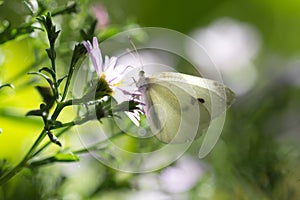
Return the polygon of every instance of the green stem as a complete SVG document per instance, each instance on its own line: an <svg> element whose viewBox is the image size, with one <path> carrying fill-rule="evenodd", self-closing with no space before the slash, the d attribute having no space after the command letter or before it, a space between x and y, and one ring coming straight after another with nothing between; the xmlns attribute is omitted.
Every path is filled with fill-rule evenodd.
<svg viewBox="0 0 300 200"><path fill-rule="evenodd" d="M73 74L73 73L75 69L76 64L78 60L76 61L74 61L74 56L75 52L74 51L73 54L70 66L68 75L66 83L62 97L62 101L64 101L67 96L69 88ZM77 49L73 50L75 51Z"/></svg>
<svg viewBox="0 0 300 200"><path fill-rule="evenodd" d="M74 3L65 8L61 10L56 11L52 13L52 16L62 15L63 14L67 14L76 13L77 11L77 5L78 4Z"/></svg>
<svg viewBox="0 0 300 200"><path fill-rule="evenodd" d="M27 165L27 161L31 159L33 157L38 154L50 144L50 142L43 146L37 151L34 154L34 152L38 146L40 144L47 134L45 129L43 129L39 136L34 143L21 162L11 170L7 173L0 177L0 185L4 184L5 183L13 177L19 172ZM78 104L82 103L83 99L73 99L75 100L70 100L63 102L58 103L52 115L51 119L56 120L63 108L67 106L72 105L72 103ZM86 122L91 118L87 117L77 121L74 121L63 124L57 128L67 127L66 129L61 132L61 134L74 125L78 124L82 124Z"/></svg>
<svg viewBox="0 0 300 200"><path fill-rule="evenodd" d="M61 102L62 103L58 103L54 112L52 115L51 119L54 120L56 120L58 116L65 106L66 106L65 103Z"/></svg>
<svg viewBox="0 0 300 200"><path fill-rule="evenodd" d="M25 167L28 160L32 158L33 155L35 155L34 152L35 150L45 137L47 135L45 129L43 129L39 136L34 143L21 162L11 170L7 173L0 177L0 185L4 184L19 172ZM59 103L56 108L52 116L52 119L56 119L61 111L67 104L63 103Z"/></svg>
<svg viewBox="0 0 300 200"><path fill-rule="evenodd" d="M56 56L52 57L54 58L50 58L51 62L51 65L52 69L55 73L55 76L56 74L56 63L55 62ZM54 43L52 44L50 44L50 51L53 52L54 56L56 54L55 47L54 48ZM54 81L56 84L56 76L54 77Z"/></svg>
<svg viewBox="0 0 300 200"><path fill-rule="evenodd" d="M67 78L66 84L64 88L64 91L62 96L62 100L64 100L66 97L68 92L69 84L70 86L71 76L73 75L69 74Z"/></svg>
<svg viewBox="0 0 300 200"><path fill-rule="evenodd" d="M20 171L22 170L25 165L25 163L24 162L20 162L17 166L0 178L0 186L7 182L9 180L13 177Z"/></svg>
<svg viewBox="0 0 300 200"><path fill-rule="evenodd" d="M72 105L79 105L85 102L84 101L83 99L74 99L72 100L66 100L68 101L58 103L56 108L51 118L52 120L56 120L61 111L66 107Z"/></svg>
<svg viewBox="0 0 300 200"><path fill-rule="evenodd" d="M64 101L67 96L68 91L71 81L73 74L74 71L78 63L78 61L83 59L86 52L86 50L83 44L76 44L74 48L69 69L68 75L64 89L62 97L62 101Z"/></svg>
<svg viewBox="0 0 300 200"><path fill-rule="evenodd" d="M31 157L34 151L42 141L46 135L47 135L45 130L43 130L40 135L32 146L31 148L27 153L23 160L24 161L26 161L27 162Z"/></svg>
<svg viewBox="0 0 300 200"><path fill-rule="evenodd" d="M7 173L3 175L0 179L0 185L4 184L5 183L9 180L19 172L25 167L27 162L31 157L31 156L34 151L38 146L39 145L46 135L46 131L44 130L43 130L35 142L25 156L21 162L15 167Z"/></svg>
<svg viewBox="0 0 300 200"><path fill-rule="evenodd" d="M52 128L51 130L56 129L67 127L67 128L73 126L77 124L75 121L71 121L71 122L64 123L59 125Z"/></svg>
<svg viewBox="0 0 300 200"><path fill-rule="evenodd" d="M91 119L95 119L94 115L91 116L89 115L85 117L78 120L71 121L69 122L58 125L50 129L52 130L54 129L58 129L66 127L68 128L73 126L76 125L80 125L85 123L86 122L90 121Z"/></svg>
<svg viewBox="0 0 300 200"><path fill-rule="evenodd" d="M86 122L90 119L82 119L82 120L67 122L69 123L65 123L60 126L54 128L52 129L56 129L66 127L66 128L59 132L56 136L59 137L65 132L71 128L72 126L82 124L85 122ZM68 101L58 104L51 118L55 120L64 107L71 105L72 105L73 100L68 100ZM48 141L50 142L47 143L34 153L32 156L33 157L37 155L42 151L49 145L53 142ZM82 101L80 100L74 99L75 103L77 102L79 103Z"/></svg>

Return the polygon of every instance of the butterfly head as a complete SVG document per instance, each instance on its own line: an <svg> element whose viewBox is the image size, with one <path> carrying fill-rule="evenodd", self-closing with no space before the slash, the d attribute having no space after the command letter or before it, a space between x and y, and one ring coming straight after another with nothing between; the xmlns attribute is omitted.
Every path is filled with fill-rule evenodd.
<svg viewBox="0 0 300 200"><path fill-rule="evenodd" d="M142 70L139 72L139 76L140 78L145 77L144 74L146 73Z"/></svg>
<svg viewBox="0 0 300 200"><path fill-rule="evenodd" d="M142 69L139 73L139 79L136 83L136 85L140 91L144 89L141 88L146 88L146 86L148 83L148 78L145 77L145 73Z"/></svg>

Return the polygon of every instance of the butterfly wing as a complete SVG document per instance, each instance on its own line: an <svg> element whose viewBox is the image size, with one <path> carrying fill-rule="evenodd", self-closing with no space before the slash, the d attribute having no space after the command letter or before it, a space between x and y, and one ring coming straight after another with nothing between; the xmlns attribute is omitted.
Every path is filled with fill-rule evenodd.
<svg viewBox="0 0 300 200"><path fill-rule="evenodd" d="M176 82L164 81L155 78L149 80L148 88L146 92L149 105L146 112L147 118L152 131L159 140L166 143L182 143L193 140L201 135L209 126L211 116L209 112L202 102L190 94L189 90L194 90L188 84L183 87Z"/></svg>
<svg viewBox="0 0 300 200"><path fill-rule="evenodd" d="M232 103L234 99L234 93L221 83L211 80L179 73L169 72L165 72L148 79L148 84L147 89L144 95L147 103L147 108L146 115L152 131L160 141L167 143L182 143L193 140L201 135L209 127L210 121L224 112Z"/></svg>
<svg viewBox="0 0 300 200"><path fill-rule="evenodd" d="M232 105L235 99L235 95L230 89L220 82L195 76L188 75L180 73L172 72L164 72L159 74L154 78L166 82L170 82L186 90L196 99L204 101L203 105L208 109L213 119L217 117L225 111L229 107ZM152 80L154 79L149 79Z"/></svg>

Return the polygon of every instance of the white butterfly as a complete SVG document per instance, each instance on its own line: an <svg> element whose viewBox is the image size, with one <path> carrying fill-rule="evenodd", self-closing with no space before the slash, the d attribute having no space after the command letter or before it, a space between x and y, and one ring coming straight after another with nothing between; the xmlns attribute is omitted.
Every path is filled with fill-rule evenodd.
<svg viewBox="0 0 300 200"><path fill-rule="evenodd" d="M165 143L183 143L192 141L197 138L207 130L212 120L225 112L228 107L233 103L235 96L233 92L224 85L216 81L194 76L173 72L163 72L151 77L145 77L144 71L140 71L139 75L140 77L136 84L141 95L141 101L145 104L144 108L147 120L149 123L151 130L159 140Z"/></svg>

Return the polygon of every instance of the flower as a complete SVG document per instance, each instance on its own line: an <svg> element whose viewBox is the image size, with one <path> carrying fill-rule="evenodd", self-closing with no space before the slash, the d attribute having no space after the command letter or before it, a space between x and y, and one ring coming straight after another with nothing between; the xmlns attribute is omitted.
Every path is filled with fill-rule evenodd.
<svg viewBox="0 0 300 200"><path fill-rule="evenodd" d="M93 36L93 44L89 41L83 41L83 44L87 50L91 59L93 68L96 72L99 78L97 87L96 92L96 98L100 97L101 98L107 95L111 96L114 91L118 89L120 91L126 96L130 96L131 100L138 104L141 102L136 101L135 93L127 91L121 88L121 82L124 76L126 71L130 67L122 65L117 65L117 57L111 57L105 56L103 63L103 60L101 50L99 47L97 38ZM138 110L131 110L129 107L129 113L127 110L126 113L133 122L134 124L138 125L140 120L140 114L141 112L137 106Z"/></svg>
<svg viewBox="0 0 300 200"><path fill-rule="evenodd" d="M118 86L127 68L128 67L126 67L122 65L116 65L117 61L117 57L112 57L110 58L106 55L103 63L102 55L101 51L99 47L97 38L93 36L93 44L90 43L90 41L84 41L83 44L87 50L90 56L91 62L92 60L93 67L97 73L99 77L106 80L112 90L115 90L116 86Z"/></svg>

